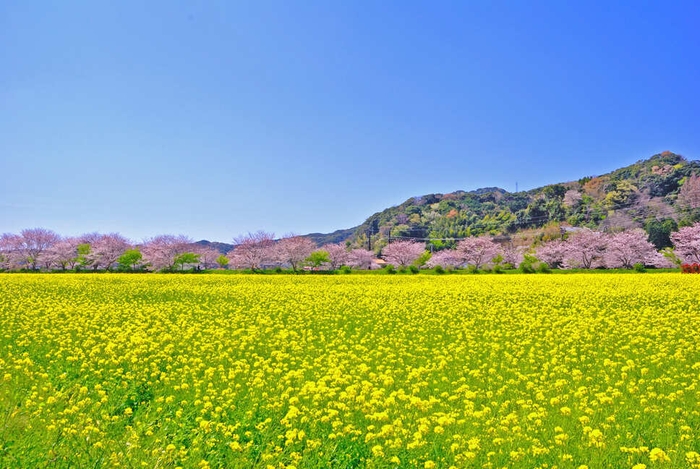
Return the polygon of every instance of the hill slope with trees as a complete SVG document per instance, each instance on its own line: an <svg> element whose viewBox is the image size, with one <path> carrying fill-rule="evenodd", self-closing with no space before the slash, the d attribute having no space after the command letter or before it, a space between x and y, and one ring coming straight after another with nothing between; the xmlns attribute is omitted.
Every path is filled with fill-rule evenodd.
<svg viewBox="0 0 700 469"><path fill-rule="evenodd" d="M610 232L641 228L647 232L650 240L658 249L672 245L669 234L700 219L700 161L690 161L675 153L665 151L650 158L599 176L588 176L575 181L553 184L527 191L512 193L496 187L442 194L429 194L410 198L403 203L374 214L358 227L346 241L355 246L378 249L394 239L425 240L439 248L456 245L455 238L485 235L493 236L497 239L519 240L522 245L555 238L566 231L577 227Z"/></svg>

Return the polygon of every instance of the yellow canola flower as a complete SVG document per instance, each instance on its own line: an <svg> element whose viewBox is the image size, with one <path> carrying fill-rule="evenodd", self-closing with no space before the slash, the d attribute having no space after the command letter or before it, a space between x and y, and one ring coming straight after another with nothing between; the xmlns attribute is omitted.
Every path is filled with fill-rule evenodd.
<svg viewBox="0 0 700 469"><path fill-rule="evenodd" d="M593 429L588 434L590 445L601 448L605 446L603 433L598 429Z"/></svg>
<svg viewBox="0 0 700 469"><path fill-rule="evenodd" d="M379 457L383 457L384 456L383 447L380 445L376 445L371 448L372 455Z"/></svg>
<svg viewBox="0 0 700 469"><path fill-rule="evenodd" d="M649 454L649 459L653 462L663 463L664 462L669 462L671 461L665 451L660 448L652 448Z"/></svg>
<svg viewBox="0 0 700 469"><path fill-rule="evenodd" d="M478 275L314 276L220 275L0 275L0 404L6 403L6 435L28 468L48 459L59 465L124 467L197 466L202 459L217 467L243 467L255 460L262 467L332 467L340 449L354 455L368 451L366 466L422 466L430 460L438 467L501 467L578 466L589 453L613 467L629 468L642 461L651 467L674 463L700 469L700 457L692 445L697 438L697 394L700 389L700 313L696 305L700 276L669 274ZM638 434L646 441L664 441L664 449L639 446ZM92 451L75 452L75 442L80 442Z"/></svg>
<svg viewBox="0 0 700 469"><path fill-rule="evenodd" d="M694 451L690 451L685 453L685 458L688 465L693 469L700 469L700 453Z"/></svg>

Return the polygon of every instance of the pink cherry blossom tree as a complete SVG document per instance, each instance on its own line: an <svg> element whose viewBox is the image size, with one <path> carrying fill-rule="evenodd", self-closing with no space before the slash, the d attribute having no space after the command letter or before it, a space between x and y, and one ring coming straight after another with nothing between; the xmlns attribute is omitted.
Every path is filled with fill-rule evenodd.
<svg viewBox="0 0 700 469"><path fill-rule="evenodd" d="M471 237L463 240L457 244L456 251L466 264L471 265L478 269L490 262L498 253L499 249L497 244L487 237Z"/></svg>
<svg viewBox="0 0 700 469"><path fill-rule="evenodd" d="M16 234L9 233L0 234L0 269L5 270L15 270L24 267L26 260L22 252L22 237Z"/></svg>
<svg viewBox="0 0 700 469"><path fill-rule="evenodd" d="M555 239L538 246L535 249L535 255L538 260L547 264L551 268L559 268L563 265L564 258L567 254L569 249L567 242L559 239Z"/></svg>
<svg viewBox="0 0 700 469"><path fill-rule="evenodd" d="M60 241L60 236L51 230L40 228L25 229L20 232L21 237L20 252L26 263L32 270L36 270L41 254L56 243Z"/></svg>
<svg viewBox="0 0 700 469"><path fill-rule="evenodd" d="M78 247L81 243L81 238L69 237L58 242L42 253L41 258L41 262L46 265L47 269L53 266L60 268L61 270L74 269L79 259Z"/></svg>
<svg viewBox="0 0 700 469"><path fill-rule="evenodd" d="M90 232L92 233L87 233L83 234L79 237L82 242L83 243L92 245L101 239L103 235L97 232Z"/></svg>
<svg viewBox="0 0 700 469"><path fill-rule="evenodd" d="M184 235L158 235L146 241L140 248L143 258L143 262L155 271L172 270L175 268L177 257L183 254L191 251L192 240Z"/></svg>
<svg viewBox="0 0 700 469"><path fill-rule="evenodd" d="M260 269L265 263L274 261L275 257L274 247L275 249L274 234L262 231L259 231L240 236L234 239L235 247L226 255L230 260L230 265L235 268L239 269L243 269L247 268L253 270Z"/></svg>
<svg viewBox="0 0 700 469"><path fill-rule="evenodd" d="M607 242L604 233L585 228L573 233L566 241L566 251L563 257L562 266L565 268L578 268L589 269L599 267L603 265L603 257Z"/></svg>
<svg viewBox="0 0 700 469"><path fill-rule="evenodd" d="M189 247L191 252L199 256L199 264L202 268L207 269L214 269L219 267L217 260L221 254L219 251L211 247L196 245L198 244L194 244Z"/></svg>
<svg viewBox="0 0 700 469"><path fill-rule="evenodd" d="M410 265L420 257L425 251L425 244L420 242L408 241L396 241L389 244L382 249L382 257L389 263L398 266L406 266Z"/></svg>
<svg viewBox="0 0 700 469"><path fill-rule="evenodd" d="M563 205L568 208L575 207L581 203L582 199L582 195L579 191L573 190L569 190L564 194L563 201Z"/></svg>
<svg viewBox="0 0 700 469"><path fill-rule="evenodd" d="M678 204L682 207L688 209L695 209L700 207L700 176L694 174L687 178L680 190L678 196Z"/></svg>
<svg viewBox="0 0 700 469"><path fill-rule="evenodd" d="M445 249L434 253L426 263L426 267L433 268L439 266L443 268L454 268L459 266L465 261L456 250L450 249Z"/></svg>
<svg viewBox="0 0 700 469"><path fill-rule="evenodd" d="M117 262L119 258L125 251L131 247L130 241L118 233L110 233L101 235L90 244L90 252L85 256L88 263L92 266L94 270L101 268L109 271Z"/></svg>
<svg viewBox="0 0 700 469"><path fill-rule="evenodd" d="M674 253L680 258L683 263L700 263L700 221L691 226L682 228L677 232L671 234L670 236L674 246Z"/></svg>
<svg viewBox="0 0 700 469"><path fill-rule="evenodd" d="M660 255L656 250L653 244L649 242L647 233L641 229L634 229L612 234L607 237L607 242L604 254L604 263L607 268L622 268L631 269L635 264L640 263L646 265L655 265L659 260Z"/></svg>
<svg viewBox="0 0 700 469"><path fill-rule="evenodd" d="M333 244L328 244L323 246L322 249L328 253L330 264L330 268L333 270L340 268L340 267L349 263L350 253L344 243L335 243Z"/></svg>
<svg viewBox="0 0 700 469"><path fill-rule="evenodd" d="M353 249L350 253L348 257L348 261L347 265L357 269L366 270L370 270L378 268L377 264L374 262L375 256L374 252L370 250L362 249Z"/></svg>
<svg viewBox="0 0 700 469"><path fill-rule="evenodd" d="M525 248L521 246L515 246L509 243L500 246L498 252L502 257L504 263L512 265L514 267L518 267L523 260L524 256Z"/></svg>
<svg viewBox="0 0 700 469"><path fill-rule="evenodd" d="M315 243L310 239L305 237L293 235L287 235L281 239L275 244L274 251L275 260L282 265L290 265L293 271L297 271L302 264L317 247Z"/></svg>

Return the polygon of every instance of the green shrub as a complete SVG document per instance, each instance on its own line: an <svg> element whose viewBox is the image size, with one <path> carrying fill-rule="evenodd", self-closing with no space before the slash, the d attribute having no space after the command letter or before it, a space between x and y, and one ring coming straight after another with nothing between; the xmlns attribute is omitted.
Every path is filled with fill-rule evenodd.
<svg viewBox="0 0 700 469"><path fill-rule="evenodd" d="M413 266L418 267L418 268L424 266L427 261L431 258L432 254L431 252L426 250L425 252L414 261Z"/></svg>
<svg viewBox="0 0 700 469"><path fill-rule="evenodd" d="M520 264L519 269L522 273L535 273L537 265L539 262L535 256L530 255L526 254L523 260Z"/></svg>

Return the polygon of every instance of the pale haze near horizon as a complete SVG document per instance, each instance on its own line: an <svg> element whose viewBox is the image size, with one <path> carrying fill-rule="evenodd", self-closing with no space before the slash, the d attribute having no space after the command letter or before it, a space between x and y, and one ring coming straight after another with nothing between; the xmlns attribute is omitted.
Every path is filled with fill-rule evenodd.
<svg viewBox="0 0 700 469"><path fill-rule="evenodd" d="M135 241L159 234L185 234L192 238L226 242L243 233L262 229L276 234L326 232L358 225L373 213L417 195L494 186L523 190L607 172L668 149L692 159L700 159L700 93L696 92L700 69L700 3L689 1L617 5L599 1L566 6L563 2L375 2L277 1L245 2L164 2L145 2L21 2L0 4L0 132L0 233L41 226L69 236L89 232L119 232Z"/></svg>

